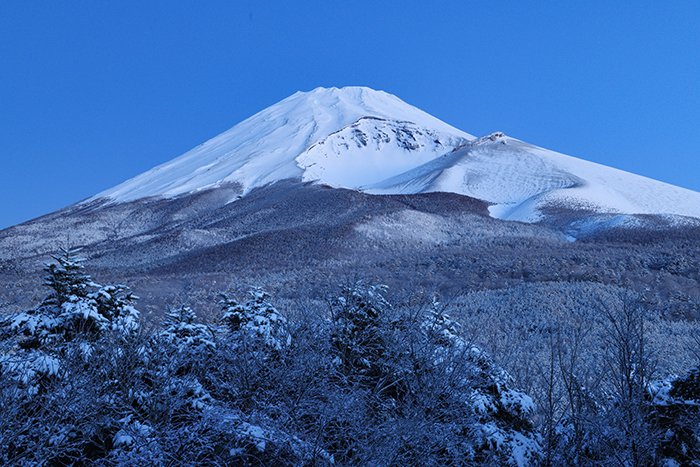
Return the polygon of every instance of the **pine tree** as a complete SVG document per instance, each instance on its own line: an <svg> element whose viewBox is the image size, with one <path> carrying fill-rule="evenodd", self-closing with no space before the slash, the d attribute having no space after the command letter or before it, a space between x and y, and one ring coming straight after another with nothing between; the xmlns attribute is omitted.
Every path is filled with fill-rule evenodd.
<svg viewBox="0 0 700 467"><path fill-rule="evenodd" d="M61 255L54 256L55 263L47 264L45 268L46 275L44 283L51 291L38 307L18 315L12 323L13 329L24 336L23 347L32 348L76 340L93 342L109 331L117 331L124 335L134 333L139 328L139 312L134 306L137 297L131 293L126 286L118 285L103 286L94 282L83 266L84 259L78 256L79 249L61 249Z"/></svg>
<svg viewBox="0 0 700 467"><path fill-rule="evenodd" d="M36 348L43 345L69 340L76 334L89 328L100 328L104 323L102 317L98 315L93 302L88 297L89 292L95 285L88 274L84 272L83 259L78 256L79 249L61 249L61 255L52 256L56 262L47 264L44 269L46 273L44 283L50 290L48 295L38 307L19 314L12 323L12 329L25 337L21 345L26 348ZM93 319L95 326L86 325L78 329L78 321L87 321Z"/></svg>
<svg viewBox="0 0 700 467"><path fill-rule="evenodd" d="M206 352L214 350L216 346L213 339L213 334L209 327L203 324L197 322L197 317L195 312L190 307L182 306L181 307L172 309L166 313L166 317L163 330L160 334L160 338L165 342L175 346L179 352L189 353Z"/></svg>
<svg viewBox="0 0 700 467"><path fill-rule="evenodd" d="M384 312L389 306L383 295L387 290L386 286L365 286L362 282L353 286L344 288L340 297L336 300L333 312L333 331L331 337L331 343L336 356L336 362L340 371L347 376L358 376L375 380L383 375L382 364L385 351L385 345L382 331Z"/></svg>
<svg viewBox="0 0 700 467"><path fill-rule="evenodd" d="M276 308L269 303L270 295L259 287L248 292L249 299L243 303L224 295L220 303L223 311L222 321L228 330L238 339L244 341L246 345L263 350L278 352L290 345L291 337L287 329L287 320Z"/></svg>
<svg viewBox="0 0 700 467"><path fill-rule="evenodd" d="M9 334L13 335L15 351L5 367L31 393L36 393L46 381L61 376L62 361L77 355L84 360L88 359L96 342L110 331L117 331L122 335L133 334L139 327L139 313L134 306L136 298L125 286L102 286L94 282L85 271L83 264L84 260L78 256L79 249L62 249L61 254L53 257L55 262L46 265L44 284L50 289L48 295L37 307L18 314L9 321Z"/></svg>
<svg viewBox="0 0 700 467"><path fill-rule="evenodd" d="M44 285L50 288L51 292L47 298L43 301L43 305L51 305L60 307L64 303L68 301L73 297L82 298L87 296L90 287L94 285L89 275L84 272L84 264L85 259L79 256L81 248L60 248L60 254L52 256L55 262L46 264L44 269L47 274L44 281Z"/></svg>
<svg viewBox="0 0 700 467"><path fill-rule="evenodd" d="M140 313L134 305L138 297L131 292L127 286L121 285L109 285L105 286L101 286L95 291L89 294L88 298L94 300L98 313L110 322L109 328L124 335L128 335L133 333L138 330Z"/></svg>
<svg viewBox="0 0 700 467"><path fill-rule="evenodd" d="M665 465L695 465L700 459L700 368L696 368L682 376L661 382L656 390L650 393L652 401L651 408L651 418L656 428L665 434L658 448L658 455L663 461Z"/></svg>

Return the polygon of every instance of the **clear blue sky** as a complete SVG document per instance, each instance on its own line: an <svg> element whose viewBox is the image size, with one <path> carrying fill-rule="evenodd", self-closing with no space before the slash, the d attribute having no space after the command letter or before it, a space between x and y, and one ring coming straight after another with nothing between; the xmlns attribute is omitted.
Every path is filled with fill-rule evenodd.
<svg viewBox="0 0 700 467"><path fill-rule="evenodd" d="M76 202L174 157L293 92L321 86L365 85L390 92L469 133L480 135L498 130L539 145L700 191L700 1L465 2L393 1L58 1L3 0L0 7L0 227L12 225Z"/></svg>

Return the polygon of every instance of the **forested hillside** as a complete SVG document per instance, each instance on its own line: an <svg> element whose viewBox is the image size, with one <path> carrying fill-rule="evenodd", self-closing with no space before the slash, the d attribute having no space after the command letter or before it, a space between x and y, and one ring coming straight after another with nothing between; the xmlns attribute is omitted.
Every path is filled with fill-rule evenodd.
<svg viewBox="0 0 700 467"><path fill-rule="evenodd" d="M310 464L453 465L474 463L500 465L688 464L699 457L700 387L698 353L678 353L673 375L661 359L665 344L655 340L656 311L642 296L629 293L606 302L604 312L594 317L573 309L577 299L561 301L561 313L551 319L519 312L529 304L500 300L500 309L486 298L471 295L444 305L437 297L416 296L392 306L387 287L363 283L348 284L329 297L325 313L310 312L300 305L279 309L263 289L251 289L245 296L220 295L218 316L202 321L186 303L166 311L162 323L144 323L137 308L137 297L124 285L98 285L86 272L77 251L64 250L45 268L46 297L33 308L8 317L2 322L0 458L7 465L54 464L239 464L243 465ZM523 348L516 331L538 334L537 347ZM697 350L699 334L679 330L678 337ZM500 316L506 306L511 306L510 331ZM479 344L487 344L495 351L488 355Z"/></svg>

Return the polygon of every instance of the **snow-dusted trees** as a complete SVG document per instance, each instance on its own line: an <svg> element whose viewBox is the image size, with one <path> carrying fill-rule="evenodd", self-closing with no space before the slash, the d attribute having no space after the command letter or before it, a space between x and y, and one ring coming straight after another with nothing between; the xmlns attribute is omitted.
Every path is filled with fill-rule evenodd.
<svg viewBox="0 0 700 467"><path fill-rule="evenodd" d="M530 418L533 411L533 402L527 395L512 388L513 381L507 373L492 362L486 354L460 336L458 326L444 311L437 301L408 313L395 312L384 297L386 288L357 284L345 289L337 301L332 315L331 340L334 366L340 378L334 383L359 388L351 393L354 404L360 396L362 410L366 415L364 433L357 435L356 419L337 415L328 433L345 430L354 437L364 436L363 442L373 446L372 450L363 450L349 440L336 439L330 446L336 446L343 461L409 464L423 463L450 464L491 463L506 465L530 465L540 458L539 437Z"/></svg>
<svg viewBox="0 0 700 467"><path fill-rule="evenodd" d="M185 306L169 310L161 327L145 335L140 329L133 295L124 286L101 286L89 279L75 251L67 251L47 267L49 295L37 308L2 321L2 337L0 344L0 460L3 465L56 465L93 464L116 465L215 464L240 465L280 462L297 465L305 459L325 458L307 443L272 423L264 410L255 407L244 414L232 397L251 389L241 385L232 387L230 392L220 390L227 382L217 376L236 374L241 360L221 358L218 344L232 339L232 332L215 332L215 328L199 322L193 310ZM266 350L270 345L270 336L281 336L280 345L271 345L274 352L289 344L289 334L279 326L286 321L268 304L266 295L255 294L246 307L243 329L254 333ZM270 333L256 333L253 323L261 324ZM224 351L236 350L222 344ZM217 400L211 394L227 396Z"/></svg>
<svg viewBox="0 0 700 467"><path fill-rule="evenodd" d="M166 318L164 324L164 328L160 333L158 337L164 342L172 346L179 352L195 355L204 356L213 350L216 346L213 339L213 332L209 327L201 323L197 322L197 315L190 307L184 306L172 309L166 313Z"/></svg>
<svg viewBox="0 0 700 467"><path fill-rule="evenodd" d="M38 392L47 378L58 377L61 373L61 360L78 356L88 360L95 344L98 340L112 333L125 337L136 332L139 326L139 313L134 306L135 296L124 286L102 286L94 282L84 270L83 259L78 256L79 249L63 249L60 254L54 257L55 262L45 265L45 284L49 289L49 293L39 306L11 318L5 330L6 335L11 336L15 350L4 361L5 371L13 374L29 393Z"/></svg>
<svg viewBox="0 0 700 467"><path fill-rule="evenodd" d="M331 339L337 365L340 371L345 377L358 379L365 384L377 385L380 379L388 377L385 366L385 359L387 351L385 339L386 330L389 325L386 314L389 310L389 305L383 295L387 289L383 286L364 286L359 283L342 290L341 296L337 298L333 311L333 325ZM392 384L388 381L384 381L385 387Z"/></svg>
<svg viewBox="0 0 700 467"><path fill-rule="evenodd" d="M110 376L124 356L123 346L134 337L139 328L139 314L132 304L136 298L123 286L102 286L94 282L85 272L77 250L62 250L61 255L54 257L55 262L47 265L45 283L49 290L47 298L37 307L9 318L4 324L3 354L0 358L0 370L3 410L0 431L4 448L0 458L6 463L43 463L66 464L84 461L91 456L102 456L111 440L110 430L117 412L113 407L119 388Z"/></svg>
<svg viewBox="0 0 700 467"><path fill-rule="evenodd" d="M241 302L224 294L221 301L223 311L222 322L231 334L231 338L243 346L252 347L256 350L278 352L291 343L291 337L287 329L287 320L269 303L270 295L259 287L248 292L248 300Z"/></svg>
<svg viewBox="0 0 700 467"><path fill-rule="evenodd" d="M444 308L437 300L433 300L432 305L422 319L421 328L432 347L433 365L441 370L436 380L453 381L453 390L470 411L469 416L471 420L468 429L471 436L471 462L505 464L522 466L536 463L541 457L541 438L535 429L532 419L534 411L534 402L527 394L512 387L514 382L507 372L495 364L487 354L461 337L458 330L460 326L447 315Z"/></svg>
<svg viewBox="0 0 700 467"><path fill-rule="evenodd" d="M12 323L12 330L24 337L20 345L25 348L36 348L40 346L55 345L76 340L91 342L110 331L116 331L125 335L135 332L138 328L139 313L132 305L137 298L124 286L102 286L92 281L91 277L84 272L83 259L78 256L80 249L62 249L60 254L54 257L55 262L47 264L45 282L50 291L48 296L38 307L16 316Z"/></svg>
<svg viewBox="0 0 700 467"><path fill-rule="evenodd" d="M151 375L162 382L153 390L161 393L163 399L176 402L177 410L170 408L176 418L192 416L192 410L197 411L203 410L211 401L211 397L203 386L201 381L207 370L207 361L211 358L216 348L213 331L204 324L198 322L197 315L190 307L181 306L167 311L163 330L152 339L146 350L148 358L153 362L159 362L153 369L155 373Z"/></svg>
<svg viewBox="0 0 700 467"><path fill-rule="evenodd" d="M44 281L44 285L50 289L50 293L44 301L42 305L49 305L60 306L74 298L86 297L92 284L90 276L84 272L84 268L83 263L85 260L79 256L80 248L61 248L59 254L52 257L55 262L46 264L45 269L46 275Z"/></svg>
<svg viewBox="0 0 700 467"><path fill-rule="evenodd" d="M98 286L97 290L89 294L89 298L95 302L95 306L99 315L105 318L109 324L108 329L126 336L135 333L139 328L139 312L134 306L137 296L133 294L127 286L119 285L114 285Z"/></svg>
<svg viewBox="0 0 700 467"><path fill-rule="evenodd" d="M658 450L658 459L666 465L696 465L700 459L700 368L694 368L685 375L653 384L650 393L652 401L652 410L649 418L654 427L664 434Z"/></svg>
<svg viewBox="0 0 700 467"><path fill-rule="evenodd" d="M653 462L656 455L656 447L662 435L648 421L649 412L648 391L655 372L653 359L648 344L648 334L646 330L646 309L643 303L633 297L625 297L619 305L606 311L608 328L603 337L605 374L602 388L614 404L608 408L606 420L612 430L604 439L606 443L613 446L603 450L615 452L616 456L634 465L644 465Z"/></svg>
<svg viewBox="0 0 700 467"><path fill-rule="evenodd" d="M407 305L390 305L385 287L359 283L342 289L328 310L273 306L274 300L261 289L253 289L241 300L224 295L219 319L209 324L187 306L173 308L149 331L140 326L134 297L125 286L98 285L86 273L75 251L66 251L46 268L49 296L34 309L3 320L0 349L0 464L52 464L91 463L111 465L169 464L508 465L596 465L602 463L692 465L699 455L700 395L698 369L661 382L655 381L644 309L633 302L611 303L607 313L597 317L605 326L590 327L589 315L555 323L525 322L529 329L543 327L550 337L530 369L541 379L531 378L526 392L538 395L540 411L518 383L500 364L509 350L507 341L496 339L485 353L494 332L484 320L468 334L455 316L461 305L443 306L436 300L412 299ZM602 345L595 355L586 352L593 341Z"/></svg>
<svg viewBox="0 0 700 467"><path fill-rule="evenodd" d="M278 378L283 377L278 369L285 364L285 357L292 341L287 320L272 304L270 295L261 289L255 288L248 292L245 300L240 300L231 295L223 294L219 303L221 307L221 316L217 334L218 351L216 357L218 364L211 376L219 379L215 389L222 397L233 398L243 407L254 403L254 399L263 400L270 396L269 392L280 383Z"/></svg>

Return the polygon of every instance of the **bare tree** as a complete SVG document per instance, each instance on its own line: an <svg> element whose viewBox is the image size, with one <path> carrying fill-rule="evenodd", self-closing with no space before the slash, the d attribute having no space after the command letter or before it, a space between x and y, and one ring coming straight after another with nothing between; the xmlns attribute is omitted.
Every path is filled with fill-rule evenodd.
<svg viewBox="0 0 700 467"><path fill-rule="evenodd" d="M617 436L612 437L610 451L620 463L637 466L649 464L654 458L660 435L655 433L647 417L649 412L648 395L649 386L655 373L655 364L654 359L648 348L646 325L647 306L643 301L627 295L621 302L620 306L606 309L606 317L608 326L603 338L606 389L614 404L608 416L611 423L615 425Z"/></svg>

